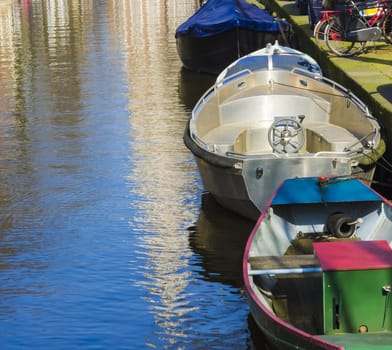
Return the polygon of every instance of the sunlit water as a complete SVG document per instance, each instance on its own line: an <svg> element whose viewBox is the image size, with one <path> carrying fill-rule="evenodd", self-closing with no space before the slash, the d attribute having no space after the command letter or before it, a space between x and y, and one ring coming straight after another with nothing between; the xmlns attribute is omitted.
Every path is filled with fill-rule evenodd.
<svg viewBox="0 0 392 350"><path fill-rule="evenodd" d="M194 103L212 82L212 77L183 71L176 51L174 35L176 27L197 9L199 0L74 0L0 0L0 345L2 349L251 349L263 347L259 334L253 332L241 276L241 260L244 246L252 224L222 210L203 189L193 157L183 144L183 130Z"/></svg>

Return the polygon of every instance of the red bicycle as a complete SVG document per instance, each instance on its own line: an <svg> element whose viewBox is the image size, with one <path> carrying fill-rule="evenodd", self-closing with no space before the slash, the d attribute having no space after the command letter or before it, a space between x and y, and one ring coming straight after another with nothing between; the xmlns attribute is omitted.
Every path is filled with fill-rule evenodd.
<svg viewBox="0 0 392 350"><path fill-rule="evenodd" d="M319 12L323 15L322 16L319 21L318 21L314 27L313 31L313 35L315 39L316 43L320 48L324 50L328 50L328 47L326 43L325 36L325 31L330 20L332 18L340 13L340 11L338 10L324 10Z"/></svg>
<svg viewBox="0 0 392 350"><path fill-rule="evenodd" d="M353 0L346 1L346 10L338 11L324 11L323 18L319 21L315 27L314 32L315 38L320 42L322 40L330 50L339 56L352 56L363 52L367 42L378 40L383 35L387 43L392 43L392 9L390 1L384 0L378 0L373 14L370 14L361 5L357 5Z"/></svg>

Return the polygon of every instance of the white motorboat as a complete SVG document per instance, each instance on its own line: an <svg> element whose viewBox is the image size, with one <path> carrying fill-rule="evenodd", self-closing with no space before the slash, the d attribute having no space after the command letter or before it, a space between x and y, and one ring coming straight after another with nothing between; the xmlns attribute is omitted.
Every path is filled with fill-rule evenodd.
<svg viewBox="0 0 392 350"><path fill-rule="evenodd" d="M318 65L305 54L290 53L276 47L258 54L243 57L224 70L215 83L200 99L194 108L184 134L184 142L194 155L206 190L210 192L222 206L253 220L257 218L269 198L282 180L293 177L354 175L368 182L372 181L377 160L385 152L385 145L380 134L380 126L363 102L346 88L322 75Z"/></svg>

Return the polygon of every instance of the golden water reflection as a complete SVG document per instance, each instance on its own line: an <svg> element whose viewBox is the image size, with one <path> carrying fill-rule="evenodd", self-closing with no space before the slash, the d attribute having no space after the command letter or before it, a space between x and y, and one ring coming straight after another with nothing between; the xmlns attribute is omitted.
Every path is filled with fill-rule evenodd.
<svg viewBox="0 0 392 350"><path fill-rule="evenodd" d="M7 314L15 317L13 332L26 324L24 337L40 343L32 334L41 334L44 327L53 332L62 328L83 337L79 330L94 324L86 333L104 329L102 342L119 341L133 345L135 340L153 348L207 348L211 342L222 348L249 348L246 299L242 294L241 256L251 224L225 212L205 194L193 157L183 144L183 132L193 106L213 81L214 77L183 71L177 54L174 33L176 28L198 8L199 0L169 0L151 1L129 0L0 0L0 180L0 271L9 275L0 289L0 295L6 295L6 310L0 308L0 323ZM55 340L65 347L71 339L56 334ZM33 302L27 301L23 308L17 303L28 294L34 295ZM40 323L35 320L36 310L40 310Z"/></svg>

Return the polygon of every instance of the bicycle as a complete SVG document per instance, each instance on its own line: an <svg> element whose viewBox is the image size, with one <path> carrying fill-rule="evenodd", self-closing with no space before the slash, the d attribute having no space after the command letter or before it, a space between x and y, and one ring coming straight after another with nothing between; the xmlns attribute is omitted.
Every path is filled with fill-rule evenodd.
<svg viewBox="0 0 392 350"><path fill-rule="evenodd" d="M346 10L338 11L323 11L323 17L316 25L314 31L314 35L318 44L321 48L324 40L327 47L338 56L352 56L363 52L367 42L378 40L383 35L387 43L392 43L392 9L388 0L378 0L376 9L374 14L368 17L364 14L362 14L360 9L353 0L348 0L346 3Z"/></svg>
<svg viewBox="0 0 392 350"><path fill-rule="evenodd" d="M313 33L316 43L322 50L327 51L332 51L327 44L326 35L326 30L329 23L336 18L343 15L346 12L343 10L332 10L328 9L328 10L319 11L322 15L321 19L317 22L314 28ZM351 55L363 49L363 44L355 42L356 41L350 42L348 41L344 43L345 47L345 53L348 54L351 50Z"/></svg>
<svg viewBox="0 0 392 350"><path fill-rule="evenodd" d="M315 39L317 46L321 48L323 50L328 50L328 47L326 43L325 36L325 31L330 19L334 16L339 14L341 12L338 10L323 10L319 12L323 15L322 16L319 20L314 27L313 31L313 35Z"/></svg>

